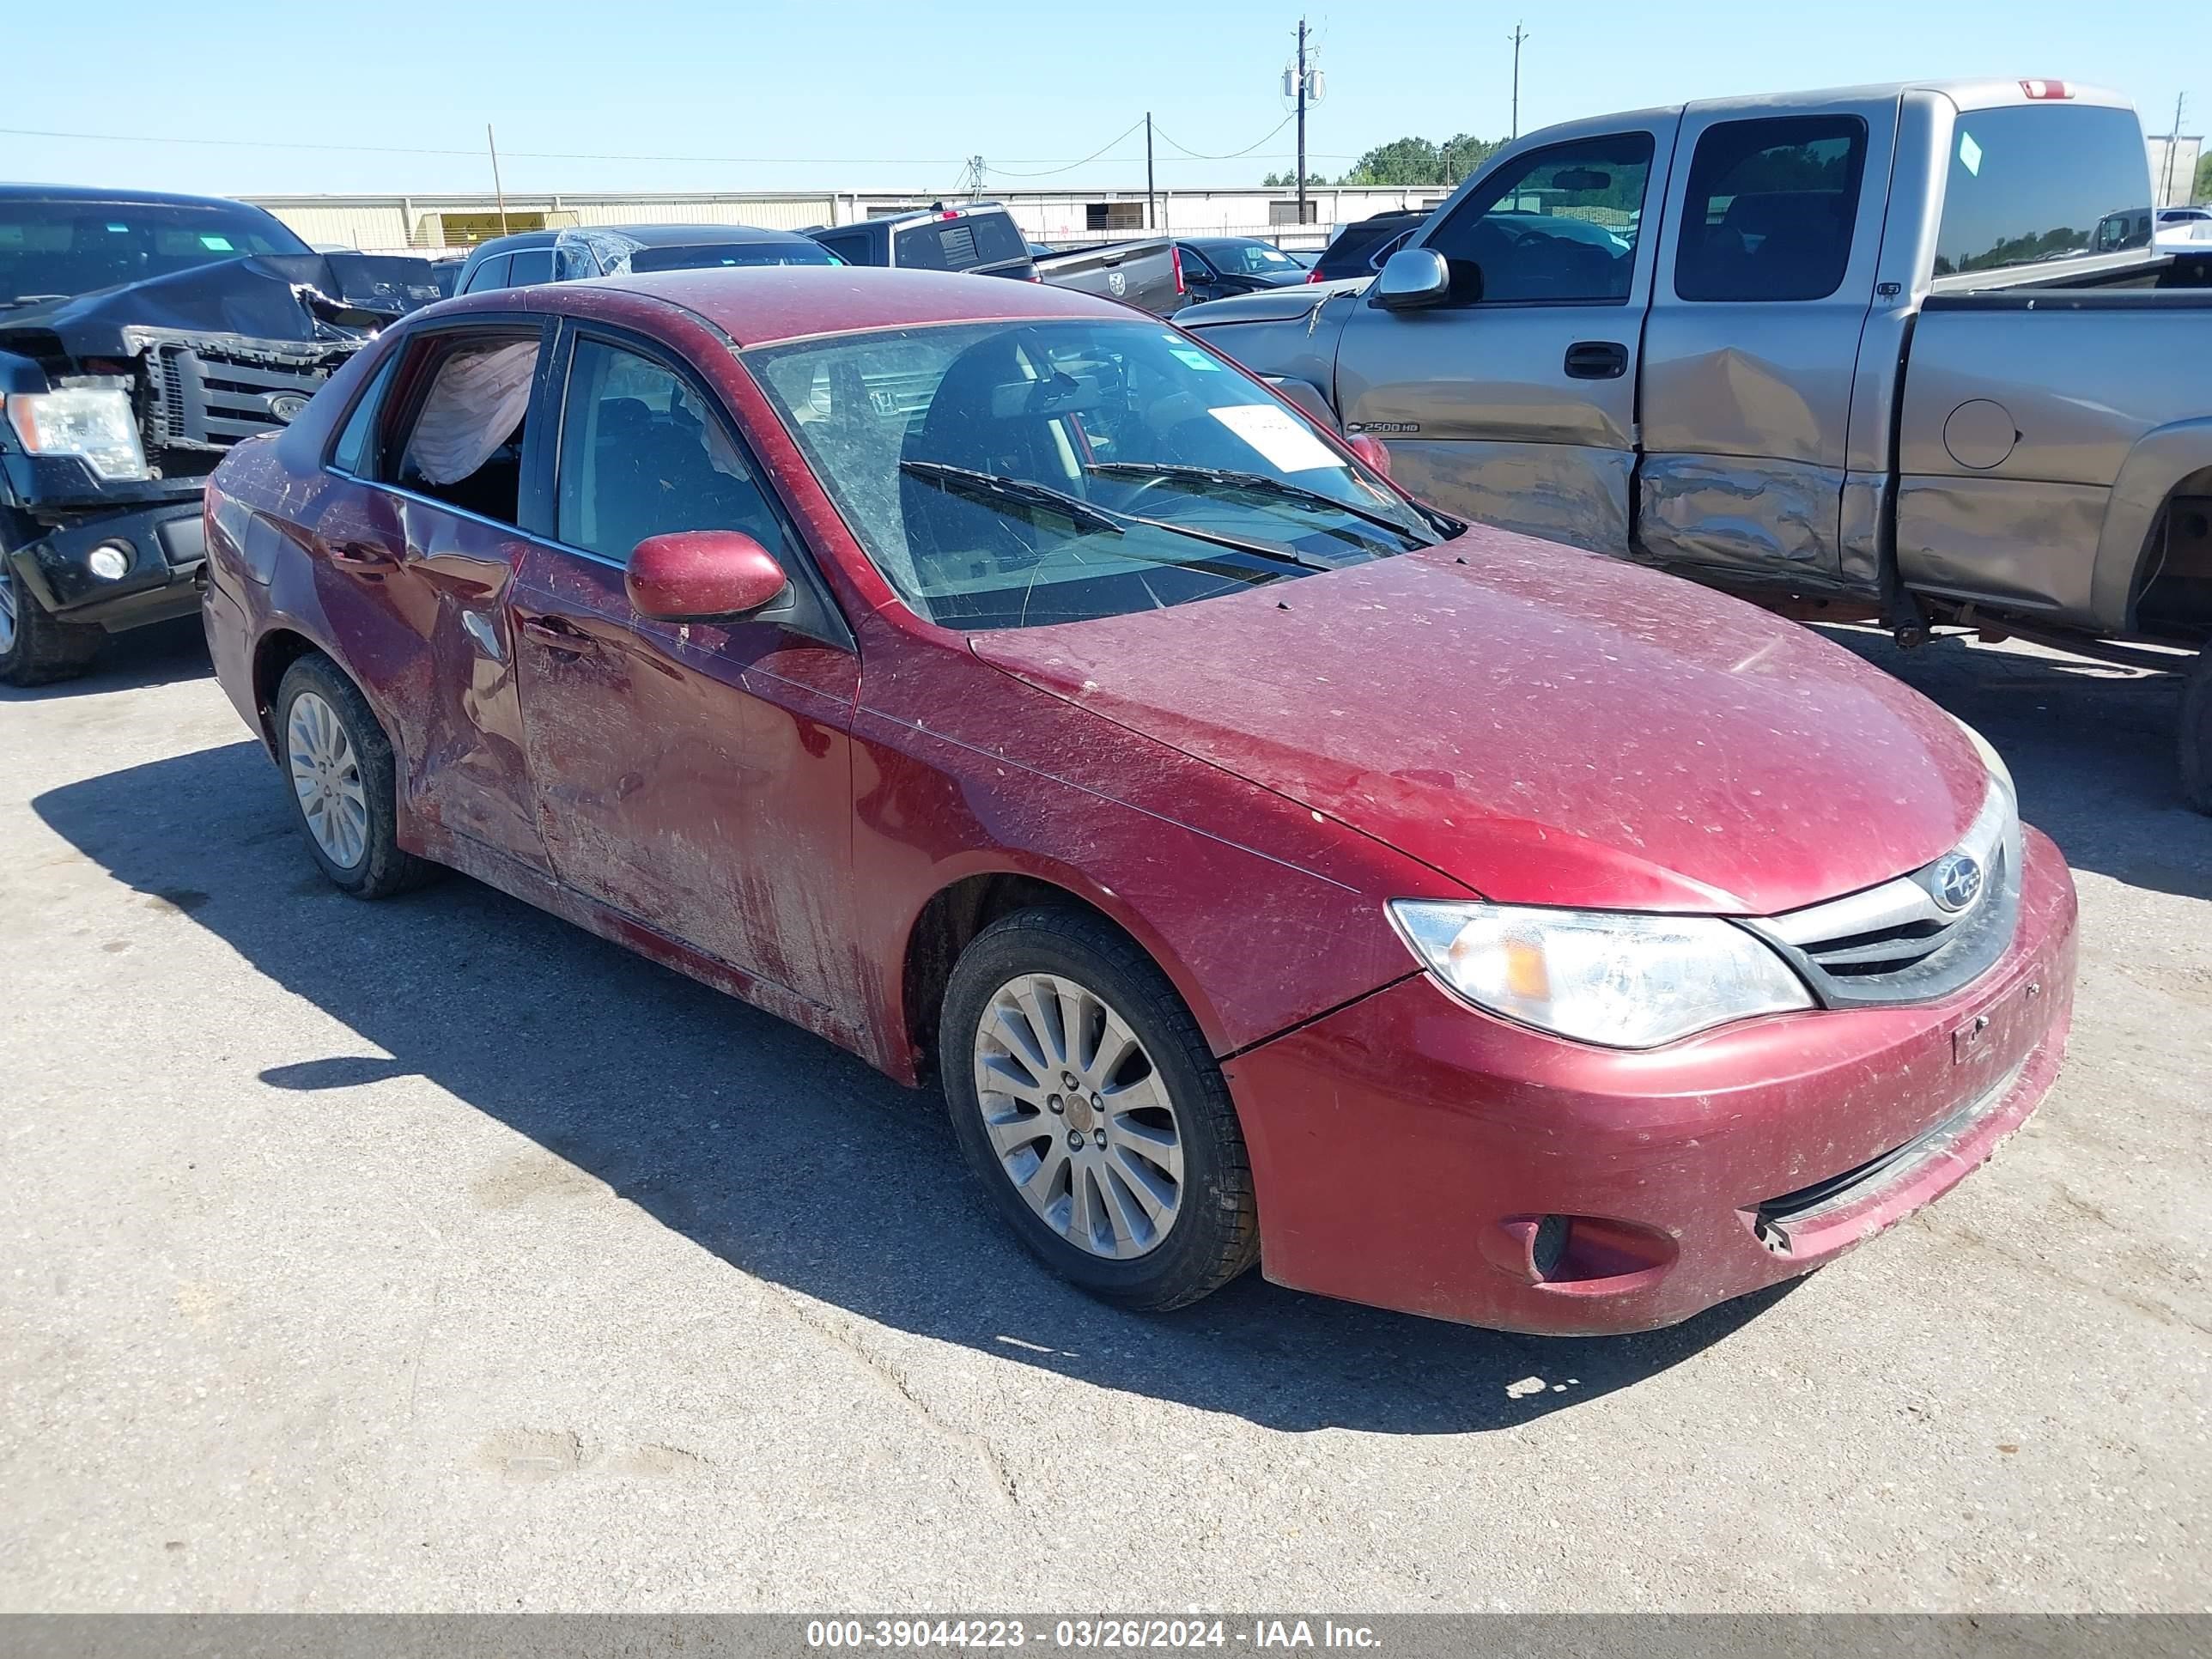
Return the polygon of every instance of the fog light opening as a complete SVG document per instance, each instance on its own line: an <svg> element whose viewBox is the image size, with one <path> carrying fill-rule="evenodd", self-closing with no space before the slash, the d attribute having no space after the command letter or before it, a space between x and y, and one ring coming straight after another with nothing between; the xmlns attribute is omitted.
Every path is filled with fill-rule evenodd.
<svg viewBox="0 0 2212 1659"><path fill-rule="evenodd" d="M110 541L102 543L93 549L87 558L87 566L91 574L100 580L112 581L119 580L128 574L131 562L130 547L125 544Z"/></svg>
<svg viewBox="0 0 2212 1659"><path fill-rule="evenodd" d="M1565 1254L1571 1231L1571 1218L1564 1215L1554 1213L1540 1217L1530 1242L1530 1266L1535 1279L1540 1282L1553 1278Z"/></svg>

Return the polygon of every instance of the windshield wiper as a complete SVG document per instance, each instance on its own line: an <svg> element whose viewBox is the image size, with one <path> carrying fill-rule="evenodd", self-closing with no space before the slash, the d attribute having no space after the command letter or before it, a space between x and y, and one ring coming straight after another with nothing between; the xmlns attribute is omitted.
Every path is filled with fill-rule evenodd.
<svg viewBox="0 0 2212 1659"><path fill-rule="evenodd" d="M1066 514L1079 525L1121 535L1129 525L1144 526L1241 552L1262 560L1317 572L1339 569L1337 563L1309 556L1285 545L1106 508L1042 483L926 460L902 460L900 470L944 489L1054 508Z"/></svg>
<svg viewBox="0 0 2212 1659"><path fill-rule="evenodd" d="M1227 469L1164 463L1107 461L1087 464L1085 471L1115 477L1154 477L1191 484L1210 483L1243 489L1328 507L1419 543L1419 532L1383 511L1348 502L1319 490L1265 474Z"/></svg>
<svg viewBox="0 0 2212 1659"><path fill-rule="evenodd" d="M0 301L0 308L8 308L58 301L71 297L63 294L31 294L17 295L5 301Z"/></svg>

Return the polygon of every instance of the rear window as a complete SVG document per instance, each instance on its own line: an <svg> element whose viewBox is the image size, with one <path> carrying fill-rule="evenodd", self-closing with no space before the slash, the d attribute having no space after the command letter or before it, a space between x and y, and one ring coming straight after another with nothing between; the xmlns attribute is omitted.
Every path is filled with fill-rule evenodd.
<svg viewBox="0 0 2212 1659"><path fill-rule="evenodd" d="M897 231L896 264L906 267L956 271L1026 258L1026 246L1009 216L998 212L974 214L917 223Z"/></svg>
<svg viewBox="0 0 2212 1659"><path fill-rule="evenodd" d="M2098 227L2111 215L2142 208L2150 199L2148 159L2138 121L2128 109L2049 103L1960 112L1955 125L1933 273L1936 277L2017 269L2089 253Z"/></svg>

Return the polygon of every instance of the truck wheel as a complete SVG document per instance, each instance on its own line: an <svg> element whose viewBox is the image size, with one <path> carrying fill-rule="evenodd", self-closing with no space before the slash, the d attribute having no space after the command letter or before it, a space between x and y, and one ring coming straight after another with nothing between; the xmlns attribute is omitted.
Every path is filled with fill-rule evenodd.
<svg viewBox="0 0 2212 1659"><path fill-rule="evenodd" d="M957 1139L994 1206L1028 1247L1060 1275L1104 1301L1158 1312L1197 1301L1236 1279L1258 1258L1257 1220L1249 1160L1225 1083L1193 1018L1164 975L1130 940L1096 918L1070 911L1036 908L988 927L962 954L951 975L939 1024L939 1066Z"/></svg>
<svg viewBox="0 0 2212 1659"><path fill-rule="evenodd" d="M279 758L309 850L326 877L342 890L365 900L387 897L422 885L439 867L404 851L398 846L394 764L391 745L360 691L325 658L310 653L292 664L280 684L275 708Z"/></svg>
<svg viewBox="0 0 2212 1659"><path fill-rule="evenodd" d="M20 687L27 687L76 677L85 672L96 657L105 633L101 629L59 622L48 614L22 582L11 564L0 551L0 682Z"/></svg>
<svg viewBox="0 0 2212 1659"><path fill-rule="evenodd" d="M2212 646L2206 647L2195 659L2185 682L2179 735L2179 756L2183 793L2187 803L2202 813L2212 814Z"/></svg>

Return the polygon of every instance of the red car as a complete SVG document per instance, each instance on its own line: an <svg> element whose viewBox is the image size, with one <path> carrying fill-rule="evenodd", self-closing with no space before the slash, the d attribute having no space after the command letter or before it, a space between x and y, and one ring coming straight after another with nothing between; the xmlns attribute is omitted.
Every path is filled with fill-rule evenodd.
<svg viewBox="0 0 2212 1659"><path fill-rule="evenodd" d="M2073 1000L2075 896L2060 854L2020 819L1995 752L1929 702L1811 633L1672 578L1436 515L1230 362L1161 323L1063 289L910 272L788 268L634 276L468 297L416 313L357 356L282 435L240 445L208 490L206 625L222 684L288 778L314 860L339 887L377 898L448 865L805 1025L909 1085L940 1079L961 1146L1006 1219L1049 1265L1092 1292L1142 1309L1189 1303L1257 1262L1279 1283L1485 1326L1570 1334L1649 1328L1818 1265L1948 1189L2023 1122L2058 1067Z"/></svg>

